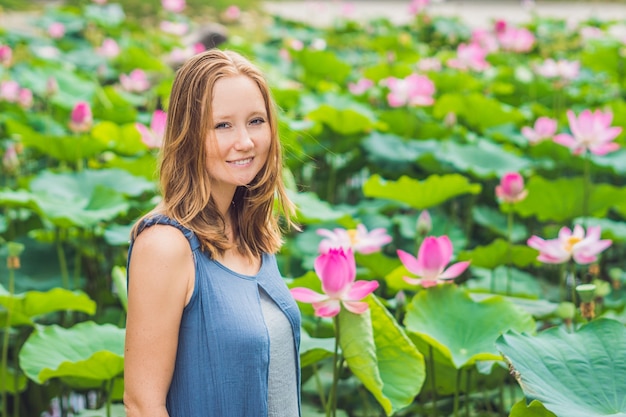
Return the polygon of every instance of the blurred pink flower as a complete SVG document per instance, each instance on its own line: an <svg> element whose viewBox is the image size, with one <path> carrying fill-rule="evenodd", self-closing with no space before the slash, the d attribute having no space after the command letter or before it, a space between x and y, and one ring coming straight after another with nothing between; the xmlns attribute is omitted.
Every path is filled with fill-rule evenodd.
<svg viewBox="0 0 626 417"><path fill-rule="evenodd" d="M590 26L585 26L581 28L580 27L579 33L582 39L584 40L597 39L603 36L603 32L601 28Z"/></svg>
<svg viewBox="0 0 626 417"><path fill-rule="evenodd" d="M105 38L102 43L101 46L96 49L97 54L106 58L114 58L118 56L120 52L119 46L115 40L111 38Z"/></svg>
<svg viewBox="0 0 626 417"><path fill-rule="evenodd" d="M486 61L487 51L479 45L475 43L467 44L462 43L458 45L456 58L448 59L447 64L449 67L461 70L468 70L468 69L480 72L488 68L490 64Z"/></svg>
<svg viewBox="0 0 626 417"><path fill-rule="evenodd" d="M340 312L342 304L348 311L357 314L363 314L368 308L368 303L361 300L376 290L380 284L376 281L355 281L356 275L356 266L354 255L350 249L346 250L340 248L331 250L318 256L314 265L315 271L321 281L324 294L318 293L308 288L297 287L290 290L293 297L298 301L312 304L316 316L323 317L334 317Z"/></svg>
<svg viewBox="0 0 626 417"><path fill-rule="evenodd" d="M6 67L10 66L12 62L12 49L7 45L1 45L0 48L0 64Z"/></svg>
<svg viewBox="0 0 626 417"><path fill-rule="evenodd" d="M612 244L612 240L600 240L601 228L598 226L592 226L588 227L586 237L583 227L575 224L573 232L567 227L562 227L559 232L558 238L554 239L546 240L534 235L528 239L527 244L540 252L537 258L541 262L553 264L559 264L564 263L572 259L579 264L588 264L596 261L598 254L606 249Z"/></svg>
<svg viewBox="0 0 626 417"><path fill-rule="evenodd" d="M345 2L341 4L341 8L340 13L343 16L347 18L351 17L355 14L356 8L355 4L352 2Z"/></svg>
<svg viewBox="0 0 626 417"><path fill-rule="evenodd" d="M65 34L65 27L62 23L58 22L52 22L48 27L48 34L53 38L57 39L62 38Z"/></svg>
<svg viewBox="0 0 626 417"><path fill-rule="evenodd" d="M431 0L412 0L408 8L408 13L411 15L416 15L421 13L425 10L428 5L430 1Z"/></svg>
<svg viewBox="0 0 626 417"><path fill-rule="evenodd" d="M19 90L17 102L20 106L25 109L32 107L33 103L33 94L31 90L26 88L22 88Z"/></svg>
<svg viewBox="0 0 626 417"><path fill-rule="evenodd" d="M475 28L472 32L470 44L476 44L480 46L487 54L499 50L499 45L498 41L495 36L495 35L492 31L482 28Z"/></svg>
<svg viewBox="0 0 626 417"><path fill-rule="evenodd" d="M0 82L0 100L8 101L9 102L14 103L18 101L19 97L20 86L16 81L12 80L9 80Z"/></svg>
<svg viewBox="0 0 626 417"><path fill-rule="evenodd" d="M171 34L177 36L182 36L187 33L189 29L189 25L183 22L162 21L160 24L160 28L163 32Z"/></svg>
<svg viewBox="0 0 626 417"><path fill-rule="evenodd" d="M567 113L571 134L559 134L554 137L554 142L558 143L569 148L576 155L580 154L587 150L596 155L603 155L617 150L620 146L613 141L622 131L622 127L610 127L613 116L611 112L602 113L599 109L592 113L590 109L585 109L577 118L575 114L572 110L568 110Z"/></svg>
<svg viewBox="0 0 626 417"><path fill-rule="evenodd" d="M185 9L186 5L186 1L184 0L161 0L162 7L167 11L175 13L179 13L183 11Z"/></svg>
<svg viewBox="0 0 626 417"><path fill-rule="evenodd" d="M241 11L239 7L235 5L231 5L225 9L221 16L223 21L230 22L235 22L239 20L241 16Z"/></svg>
<svg viewBox="0 0 626 417"><path fill-rule="evenodd" d="M368 232L366 225L359 224L356 229L352 229L348 230L340 228L336 228L332 230L320 228L316 231L318 235L325 237L319 244L318 250L321 254L335 248L352 249L356 252L363 254L367 254L380 251L382 247L392 241L391 235L390 237L384 228L376 228Z"/></svg>
<svg viewBox="0 0 626 417"><path fill-rule="evenodd" d="M368 91L368 90L374 86L374 82L371 80L366 78L362 78L355 83L348 83L348 90L354 95L361 95Z"/></svg>
<svg viewBox="0 0 626 417"><path fill-rule="evenodd" d="M93 123L93 118L91 109L89 104L85 102L81 101L76 104L72 110L69 125L70 131L77 133L82 133L90 130Z"/></svg>
<svg viewBox="0 0 626 417"><path fill-rule="evenodd" d="M565 80L572 80L578 77L580 68L580 61L570 61L563 59L556 61L554 59L548 58L541 64L535 67L535 71L540 75L546 78L557 78Z"/></svg>
<svg viewBox="0 0 626 417"><path fill-rule="evenodd" d="M150 148L159 148L162 144L165 132L167 117L167 113L161 110L157 110L153 113L150 128L140 123L136 123L135 125L141 136L141 139L144 144Z"/></svg>
<svg viewBox="0 0 626 417"><path fill-rule="evenodd" d="M536 144L542 141L553 138L557 130L557 121L548 117L540 117L535 121L534 128L526 126L522 127L521 132L524 137L532 144Z"/></svg>
<svg viewBox="0 0 626 417"><path fill-rule="evenodd" d="M447 235L438 237L430 236L425 238L419 249L417 258L410 254L401 250L396 250L399 258L407 270L421 278L417 279L405 276L404 279L407 283L415 285L420 285L425 288L431 287L437 285L437 283L452 280L466 270L470 263L469 261L460 262L456 263L445 269L452 257L453 253L453 246Z"/></svg>
<svg viewBox="0 0 626 417"><path fill-rule="evenodd" d="M420 106L428 106L434 103L433 95L435 92L435 85L428 77L416 74L412 74L403 79L391 77L386 79L386 84L390 91L387 96L388 104L392 107L400 107L405 105Z"/></svg>
<svg viewBox="0 0 626 417"><path fill-rule="evenodd" d="M500 45L503 50L520 53L524 52L528 52L533 48L535 41L535 36L528 30L524 28L519 28L509 26L502 32L496 34L496 36Z"/></svg>
<svg viewBox="0 0 626 417"><path fill-rule="evenodd" d="M59 87L56 78L53 76L49 76L46 82L46 86L45 93L47 96L51 96L57 93L59 89Z"/></svg>
<svg viewBox="0 0 626 417"><path fill-rule="evenodd" d="M441 61L433 56L428 58L424 58L419 60L417 64L417 67L419 71L427 72L431 71L435 72L439 72L442 67Z"/></svg>
<svg viewBox="0 0 626 417"><path fill-rule="evenodd" d="M515 203L521 201L527 197L528 192L524 187L524 179L518 172L509 172L502 177L498 186L496 186L495 191L496 196L501 200L507 203Z"/></svg>
<svg viewBox="0 0 626 417"><path fill-rule="evenodd" d="M107 0L91 0L95 3L99 5L103 5L107 3Z"/></svg>
<svg viewBox="0 0 626 417"><path fill-rule="evenodd" d="M148 90L150 87L150 83L144 71L140 69L134 69L129 75L121 74L119 78L122 87L125 91L132 92L142 92Z"/></svg>
<svg viewBox="0 0 626 417"><path fill-rule="evenodd" d="M296 51L299 51L303 49L304 47L304 45L302 41L298 39L292 39L288 41L288 44L290 48Z"/></svg>
<svg viewBox="0 0 626 417"><path fill-rule="evenodd" d="M321 38L315 38L311 41L310 45L312 49L321 51L326 49L327 45L327 43L325 39Z"/></svg>

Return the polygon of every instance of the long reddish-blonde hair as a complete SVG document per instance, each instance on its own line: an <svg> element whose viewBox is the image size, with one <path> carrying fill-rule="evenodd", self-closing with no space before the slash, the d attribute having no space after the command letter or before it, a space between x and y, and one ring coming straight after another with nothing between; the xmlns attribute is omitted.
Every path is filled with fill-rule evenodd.
<svg viewBox="0 0 626 417"><path fill-rule="evenodd" d="M283 213L287 225L292 225L290 218L295 208L287 196L282 177L283 164L281 146L277 126L277 114L268 84L260 70L237 52L212 49L196 55L185 62L176 74L171 92L167 114L167 125L161 150L159 171L162 202L143 218L159 213L167 215L193 231L199 239L203 248L213 257L222 254L232 246L225 233L226 220L220 212L211 196L211 179L206 168L207 158L206 140L212 121L212 98L215 84L220 78L241 75L247 76L257 84L264 99L271 132L271 142L266 163L251 183L237 188L228 215L233 226L234 244L239 252L250 257L256 257L264 253L276 253L282 244L282 236L278 220L277 211ZM138 233L137 224L133 231L133 237ZM276 212L275 199L280 203Z"/></svg>

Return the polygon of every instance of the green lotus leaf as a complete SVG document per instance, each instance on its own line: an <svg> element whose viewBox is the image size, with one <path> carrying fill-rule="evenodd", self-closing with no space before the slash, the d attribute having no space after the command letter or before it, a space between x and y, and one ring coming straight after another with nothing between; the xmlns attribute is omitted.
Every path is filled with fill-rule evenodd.
<svg viewBox="0 0 626 417"><path fill-rule="evenodd" d="M476 223L504 237L508 236L508 217L500 211L488 206L474 206L472 209L472 217ZM511 239L513 242L517 242L527 239L529 236L527 228L524 224L514 221L513 224L511 234Z"/></svg>
<svg viewBox="0 0 626 417"><path fill-rule="evenodd" d="M447 93L440 96L434 105L433 114L437 117L442 119L449 113L453 113L464 120L472 127L480 131L485 131L487 128L508 123L521 123L524 119L523 113L517 109L500 102L494 98L490 98L478 92L469 94L451 93Z"/></svg>
<svg viewBox="0 0 626 417"><path fill-rule="evenodd" d="M512 365L519 382L528 400L540 400L544 407L559 417L594 417L607 416L622 417L626 416L626 403L624 395L626 391L626 327L621 323L614 320L601 318L584 325L574 333L569 333L560 327L552 328L533 336L516 331L503 334L497 341L497 347Z"/></svg>
<svg viewBox="0 0 626 417"><path fill-rule="evenodd" d="M509 288L511 295L520 297L536 299L547 296L547 285L538 281L536 277L522 270L512 267L500 266L493 269L489 269L472 266L471 271L472 278L465 283L472 292L487 292L497 294L505 294Z"/></svg>
<svg viewBox="0 0 626 417"><path fill-rule="evenodd" d="M108 121L104 121L94 126L91 132L91 136L99 141L108 145L108 148L119 154L131 156L146 151L146 145L141 141L141 137L134 123L119 125Z"/></svg>
<svg viewBox="0 0 626 417"><path fill-rule="evenodd" d="M130 174L154 182L157 177L157 159L152 153L146 153L138 157L125 157L116 155L105 163L104 167L111 169L119 169L125 171Z"/></svg>
<svg viewBox="0 0 626 417"><path fill-rule="evenodd" d="M337 55L330 51L319 51L308 49L304 49L297 54L297 61L305 70L304 78L308 85L314 85L320 80L327 80L336 82L339 85L343 85L351 72L351 66L339 59Z"/></svg>
<svg viewBox="0 0 626 417"><path fill-rule="evenodd" d="M114 27L123 23L125 19L125 14L121 5L116 3L112 4L97 5L93 4L85 6L85 17L96 22L98 25L108 27Z"/></svg>
<svg viewBox="0 0 626 417"><path fill-rule="evenodd" d="M507 172L515 171L517 172L525 170L531 166L531 162L527 159L507 151L501 146L487 140L481 140L464 146L453 141L446 141L441 143L435 154L439 161L450 163L462 172L470 172L482 178L496 177L500 177Z"/></svg>
<svg viewBox="0 0 626 417"><path fill-rule="evenodd" d="M19 294L10 295L4 287L0 286L0 305L5 308L0 314L0 324L6 325L6 315L9 310L11 311L11 326L26 325L34 326L37 318L46 314L62 311L76 311L91 315L95 314L96 308L96 303L86 294L81 291L72 291L60 288L54 288L46 292L36 291L29 291Z"/></svg>
<svg viewBox="0 0 626 417"><path fill-rule="evenodd" d="M541 402L535 400L527 405L525 400L521 400L513 406L509 415L509 417L556 417L553 413L547 410Z"/></svg>
<svg viewBox="0 0 626 417"><path fill-rule="evenodd" d="M584 178L561 178L551 181L538 176L532 176L527 184L528 194L527 198L515 204L512 210L524 217L535 216L541 221L554 221L561 222L568 221L583 215L584 185ZM590 190L590 194L587 200L589 212L587 214L596 217L604 217L613 206L619 209L620 205L626 208L626 190L607 184L593 184Z"/></svg>
<svg viewBox="0 0 626 417"><path fill-rule="evenodd" d="M495 346L495 340L503 333L510 329L533 332L535 324L531 315L500 296L495 296L476 302L463 290L452 284L441 284L417 293L407 307L405 322L406 329L417 334L431 345L449 357L457 369L470 365L480 360L501 360L501 356Z"/></svg>
<svg viewBox="0 0 626 417"><path fill-rule="evenodd" d="M27 339L19 353L20 366L27 376L34 381L41 384L52 378L61 378L70 386L76 388L84 388L101 387L103 382L111 380L123 373L123 359L125 330L110 324L99 325L93 322L89 321L80 323L68 329L55 325L48 326L36 331Z"/></svg>
<svg viewBox="0 0 626 417"><path fill-rule="evenodd" d="M325 359L333 356L334 351L335 339L333 338L314 338L310 336L306 332L302 332L301 335L300 356L302 368L313 364Z"/></svg>
<svg viewBox="0 0 626 417"><path fill-rule="evenodd" d="M351 135L369 131L373 126L373 121L363 114L353 109L338 109L324 103L317 109L309 113L307 117L312 120L326 124L335 132L342 135Z"/></svg>
<svg viewBox="0 0 626 417"><path fill-rule="evenodd" d="M128 309L127 281L126 274L126 267L115 266L112 270L112 279L114 284L115 292L119 299L125 311L129 310Z"/></svg>
<svg viewBox="0 0 626 417"><path fill-rule="evenodd" d="M440 204L450 199L466 193L477 194L481 191L481 185L476 183L470 183L467 177L457 174L443 175L445 176L431 175L423 181L417 180L403 175L398 181L387 181L378 175L371 176L366 182L363 187L363 192L367 197L384 198L405 203L416 209L426 209Z"/></svg>
<svg viewBox="0 0 626 417"><path fill-rule="evenodd" d="M373 395L389 416L412 403L415 397L420 391L425 378L425 368L423 356L416 348L404 331L375 296L371 295L367 299L370 309L364 313L359 315L343 310L339 313L340 344L345 360L353 373Z"/></svg>
<svg viewBox="0 0 626 417"><path fill-rule="evenodd" d="M332 207L330 204L322 200L313 192L302 192L300 193L290 193L290 196L294 202L297 208L297 220L302 223L309 224L337 221L349 215L344 212Z"/></svg>
<svg viewBox="0 0 626 417"><path fill-rule="evenodd" d="M12 119L6 120L6 129L9 134L19 136L22 143L27 147L33 148L60 161L71 162L75 162L82 158L92 158L100 154L107 148L106 144L87 135L67 136L57 136L42 134Z"/></svg>
<svg viewBox="0 0 626 417"><path fill-rule="evenodd" d="M537 255L537 251L527 246L517 245L512 244L509 249L509 242L499 238L485 246L478 246L471 250L461 251L458 256L458 260L462 261L471 260L472 266L493 269L499 266L509 264L522 267L540 263L536 261Z"/></svg>
<svg viewBox="0 0 626 417"><path fill-rule="evenodd" d="M28 381L25 375L21 372L11 368L6 368L6 376L2 368L0 365L0 390L5 391L12 394L18 394L26 390ZM3 378L3 374L5 377Z"/></svg>

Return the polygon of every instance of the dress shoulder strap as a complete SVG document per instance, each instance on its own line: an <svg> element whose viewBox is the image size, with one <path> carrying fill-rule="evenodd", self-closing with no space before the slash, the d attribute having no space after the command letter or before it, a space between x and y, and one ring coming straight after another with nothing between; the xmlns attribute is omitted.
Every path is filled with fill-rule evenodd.
<svg viewBox="0 0 626 417"><path fill-rule="evenodd" d="M145 218L140 224L138 228L138 234L147 228L158 224L163 225L169 225L177 228L182 232L189 242L192 252L201 247L199 240L193 231L183 226L177 221L165 215L161 214L157 214L152 216Z"/></svg>

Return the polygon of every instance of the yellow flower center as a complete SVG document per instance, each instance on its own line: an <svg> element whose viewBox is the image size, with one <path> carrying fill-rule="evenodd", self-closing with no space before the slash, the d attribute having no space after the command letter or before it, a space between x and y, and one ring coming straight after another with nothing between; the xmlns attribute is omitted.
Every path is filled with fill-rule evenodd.
<svg viewBox="0 0 626 417"><path fill-rule="evenodd" d="M570 253L572 252L573 248L573 246L582 240L580 237L570 236L567 240L564 247L567 252Z"/></svg>
<svg viewBox="0 0 626 417"><path fill-rule="evenodd" d="M358 240L357 235L357 230L355 229L349 229L351 230L347 230L348 235L353 246L357 243Z"/></svg>

